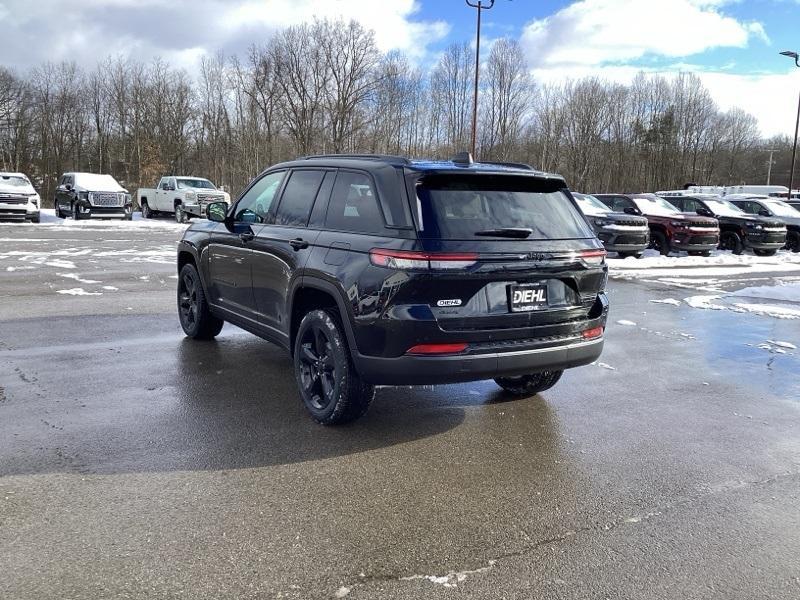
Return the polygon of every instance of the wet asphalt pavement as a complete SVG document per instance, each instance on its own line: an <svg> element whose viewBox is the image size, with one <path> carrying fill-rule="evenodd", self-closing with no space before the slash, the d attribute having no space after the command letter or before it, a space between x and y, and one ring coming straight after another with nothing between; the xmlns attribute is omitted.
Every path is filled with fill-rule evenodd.
<svg viewBox="0 0 800 600"><path fill-rule="evenodd" d="M342 428L323 428L310 420L299 402L288 357L277 348L227 324L215 343L184 340L175 315L174 243L181 231L167 222L154 228L0 226L0 598L476 598L799 598L800 578L800 350L779 353L756 347L767 339L800 343L800 321L655 304L649 300L688 295L660 284L610 281L612 311L602 363L568 371L555 389L527 400L510 400L491 382L411 389L381 388L367 417Z"/></svg>

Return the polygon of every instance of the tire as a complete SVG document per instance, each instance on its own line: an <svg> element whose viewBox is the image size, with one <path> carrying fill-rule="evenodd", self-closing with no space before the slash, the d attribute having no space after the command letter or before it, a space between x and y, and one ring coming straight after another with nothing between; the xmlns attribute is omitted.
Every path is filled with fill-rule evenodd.
<svg viewBox="0 0 800 600"><path fill-rule="evenodd" d="M186 215L181 204L177 204L175 207L175 219L177 223L186 223Z"/></svg>
<svg viewBox="0 0 800 600"><path fill-rule="evenodd" d="M55 214L56 218L63 219L65 218L65 216L61 211L59 207L57 202L54 202L54 206Z"/></svg>
<svg viewBox="0 0 800 600"><path fill-rule="evenodd" d="M83 220L83 217L79 211L77 203L73 203L71 207L71 213L73 220L77 221L78 220Z"/></svg>
<svg viewBox="0 0 800 600"><path fill-rule="evenodd" d="M777 249L753 249L753 253L757 256L762 256L764 257L773 256L777 253Z"/></svg>
<svg viewBox="0 0 800 600"><path fill-rule="evenodd" d="M729 250L735 255L740 255L743 253L744 247L741 237L734 231L724 231L720 237L720 249Z"/></svg>
<svg viewBox="0 0 800 600"><path fill-rule="evenodd" d="M495 378L494 381L507 392L516 396L528 397L551 388L558 382L563 374L563 370L557 371L548 371L515 377L503 377Z"/></svg>
<svg viewBox="0 0 800 600"><path fill-rule="evenodd" d="M142 218L145 219L149 219L154 217L153 212L149 207L147 201L143 201L141 205L141 210Z"/></svg>
<svg viewBox="0 0 800 600"><path fill-rule="evenodd" d="M294 347L294 364L295 376L303 403L313 419L324 425L338 425L358 419L366 413L375 393L375 387L362 381L353 364L343 329L337 314L320 310L313 310L305 315L299 326Z"/></svg>
<svg viewBox="0 0 800 600"><path fill-rule="evenodd" d="M188 337L201 340L210 340L219 334L225 322L211 313L205 296L199 274L195 266L189 262L182 268L179 275L177 291L177 299L179 319L183 330Z"/></svg>
<svg viewBox="0 0 800 600"><path fill-rule="evenodd" d="M41 222L41 218L40 215L37 215L37 216L31 219L31 222L35 224L39 224Z"/></svg>
<svg viewBox="0 0 800 600"><path fill-rule="evenodd" d="M659 231L653 231L651 235L651 247L659 252L660 254L665 256L669 254L671 250L669 242L665 234Z"/></svg>
<svg viewBox="0 0 800 600"><path fill-rule="evenodd" d="M800 233L796 232L790 232L787 236L787 240L786 249L795 252L800 252Z"/></svg>

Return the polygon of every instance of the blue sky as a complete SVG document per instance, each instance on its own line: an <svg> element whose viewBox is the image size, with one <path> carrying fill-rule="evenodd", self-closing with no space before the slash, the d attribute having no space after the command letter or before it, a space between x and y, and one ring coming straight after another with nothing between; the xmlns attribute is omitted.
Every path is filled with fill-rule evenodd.
<svg viewBox="0 0 800 600"><path fill-rule="evenodd" d="M520 40L535 79L543 84L591 75L625 83L641 70L669 75L682 71L697 72L721 108L741 107L757 116L763 134L792 134L800 84L800 70L778 52L787 48L800 50L800 0L497 0L493 9L484 13L484 49L496 38L510 36ZM241 54L252 44L266 41L275 29L319 17L355 19L376 32L376 41L382 50L400 49L422 68L429 68L447 43L473 39L476 13L461 0L34 0L0 0L0 63L23 72L43 61L73 60L90 69L102 54L131 55L144 60L157 56L191 71L196 69L201 57L218 53Z"/></svg>

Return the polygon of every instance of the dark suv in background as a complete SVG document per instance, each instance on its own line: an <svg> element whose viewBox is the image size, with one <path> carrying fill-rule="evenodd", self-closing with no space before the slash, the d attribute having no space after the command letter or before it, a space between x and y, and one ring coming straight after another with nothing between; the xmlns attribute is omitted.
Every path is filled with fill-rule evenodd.
<svg viewBox="0 0 800 600"><path fill-rule="evenodd" d="M800 252L800 211L781 199L763 195L735 194L726 196L725 199L729 201L748 214L765 216L777 219L784 223L787 227L786 248L794 252Z"/></svg>
<svg viewBox="0 0 800 600"><path fill-rule="evenodd" d="M682 214L678 208L659 196L644 194L600 194L594 195L614 211L643 216L647 218L651 234L651 246L663 255L667 255L672 251L685 251L692 255L707 255L719 245L719 225L716 219L702 216Z"/></svg>
<svg viewBox="0 0 800 600"><path fill-rule="evenodd" d="M752 249L754 254L762 256L771 256L786 244L787 226L779 220L758 215L749 215L730 202L716 195L683 194L679 192L665 192L664 197L684 212L697 214L716 218L720 225L720 249L731 251L735 254L740 254L746 249Z"/></svg>
<svg viewBox="0 0 800 600"><path fill-rule="evenodd" d="M607 251L616 252L619 257L624 258L631 256L641 258L645 249L647 249L650 243L648 220L643 217L625 213L616 213L598 199L591 195L572 192L573 196L582 212L592 226Z"/></svg>
<svg viewBox="0 0 800 600"><path fill-rule="evenodd" d="M331 155L310 157L277 165L261 174L230 209L222 202L208 205L208 221L193 223L178 246L178 306L181 325L190 338L214 338L226 320L285 348L293 355L295 377L305 405L315 420L328 425L355 419L367 411L376 384L403 385L449 383L493 378L502 388L514 394L531 395L554 386L566 368L588 364L600 357L607 314L605 251L582 216L561 177L518 166L473 163L468 154L438 163L386 156Z"/></svg>

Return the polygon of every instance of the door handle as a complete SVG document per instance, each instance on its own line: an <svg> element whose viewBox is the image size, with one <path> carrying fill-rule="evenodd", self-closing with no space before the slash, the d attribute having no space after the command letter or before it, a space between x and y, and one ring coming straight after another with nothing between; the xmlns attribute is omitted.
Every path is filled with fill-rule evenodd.
<svg viewBox="0 0 800 600"><path fill-rule="evenodd" d="M248 242L253 240L255 236L256 235L252 232L243 232L239 234L239 238L244 242Z"/></svg>
<svg viewBox="0 0 800 600"><path fill-rule="evenodd" d="M310 243L300 238L293 239L289 242L293 249L297 251L308 248Z"/></svg>

